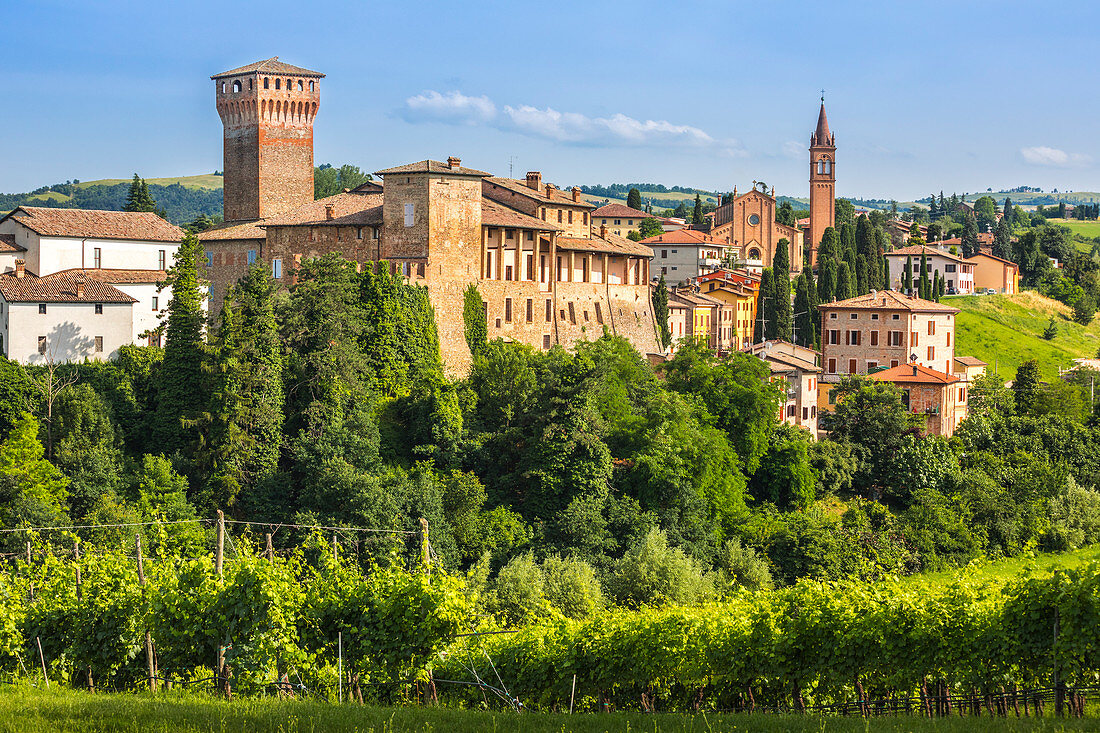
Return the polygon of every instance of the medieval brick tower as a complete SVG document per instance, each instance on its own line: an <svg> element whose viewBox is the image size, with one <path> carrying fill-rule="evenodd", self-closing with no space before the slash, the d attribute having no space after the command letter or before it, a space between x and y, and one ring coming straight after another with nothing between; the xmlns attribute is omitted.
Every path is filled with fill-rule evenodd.
<svg viewBox="0 0 1100 733"><path fill-rule="evenodd" d="M212 76L216 87L216 105L224 127L223 150L224 156L223 211L225 222L257 220L282 213L312 201L314 197L313 124L319 105L319 81L324 74L287 64L275 57Z"/></svg>
<svg viewBox="0 0 1100 733"><path fill-rule="evenodd" d="M807 246L811 249L811 263L816 264L817 250L825 229L834 226L835 220L834 210L835 192L835 136L830 131L822 97L821 106L815 132L811 135L809 151L810 155L810 220Z"/></svg>

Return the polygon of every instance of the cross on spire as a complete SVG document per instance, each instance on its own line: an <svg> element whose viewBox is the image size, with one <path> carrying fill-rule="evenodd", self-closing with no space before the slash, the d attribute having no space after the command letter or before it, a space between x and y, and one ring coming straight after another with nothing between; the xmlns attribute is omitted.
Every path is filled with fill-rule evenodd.
<svg viewBox="0 0 1100 733"><path fill-rule="evenodd" d="M820 90L821 94L821 101L823 104L824 100L825 90L823 89Z"/></svg>

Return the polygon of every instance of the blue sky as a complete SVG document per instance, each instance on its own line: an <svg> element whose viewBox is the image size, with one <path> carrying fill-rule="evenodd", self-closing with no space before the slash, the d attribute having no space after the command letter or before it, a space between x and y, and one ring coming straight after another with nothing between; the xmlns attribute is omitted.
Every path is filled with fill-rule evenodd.
<svg viewBox="0 0 1100 733"><path fill-rule="evenodd" d="M806 195L808 168L806 142L816 120L819 91L824 86L830 122L838 142L838 195L909 198L935 191L973 191L1021 185L1100 190L1099 96L1087 80L1095 71L1100 4L1083 2L764 2L379 2L74 2L9 2L0 57L8 94L0 123L0 191L15 192L71 178L185 175L221 169L221 130L209 75L270 56L327 73L315 134L316 162L352 163L370 171L415 160L460 155L465 164L507 176L511 157L517 178L534 169L559 185L644 181L726 190L762 179L785 195Z"/></svg>

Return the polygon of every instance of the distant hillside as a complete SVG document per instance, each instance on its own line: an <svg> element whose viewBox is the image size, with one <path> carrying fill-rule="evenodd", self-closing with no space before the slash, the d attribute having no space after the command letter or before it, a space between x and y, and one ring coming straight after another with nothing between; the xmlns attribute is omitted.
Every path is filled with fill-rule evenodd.
<svg viewBox="0 0 1100 733"><path fill-rule="evenodd" d="M1100 345L1100 317L1087 328L1071 321L1069 308L1054 300L1043 297L1032 291L1026 291L1014 296L997 295L944 297L942 303L962 309L956 320L956 355L976 357L989 363L991 372L996 364L1001 378L1012 380L1017 368L1024 361L1035 357L1039 363L1045 379L1056 378L1058 369L1071 367L1073 358L1094 358ZM1055 314L1059 334L1051 341L1044 340L1042 336L1051 314Z"/></svg>
<svg viewBox="0 0 1100 733"><path fill-rule="evenodd" d="M95 181L69 182L45 186L29 193L0 194L0 211L5 212L21 205L63 208L76 208L110 210L123 210L131 180L105 179ZM146 179L151 195L173 223L180 224L191 222L201 214L211 218L222 215L222 176L211 174L200 175L174 178Z"/></svg>

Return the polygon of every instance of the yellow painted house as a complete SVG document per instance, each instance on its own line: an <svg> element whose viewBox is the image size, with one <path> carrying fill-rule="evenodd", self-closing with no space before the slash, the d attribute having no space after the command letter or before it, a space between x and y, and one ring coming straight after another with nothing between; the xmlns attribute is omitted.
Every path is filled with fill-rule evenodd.
<svg viewBox="0 0 1100 733"><path fill-rule="evenodd" d="M724 336L724 340L733 350L742 350L752 345L754 324L756 319L757 291L745 285L720 281L700 282L700 290L706 296L725 303L729 307L731 319L723 325L727 332Z"/></svg>

